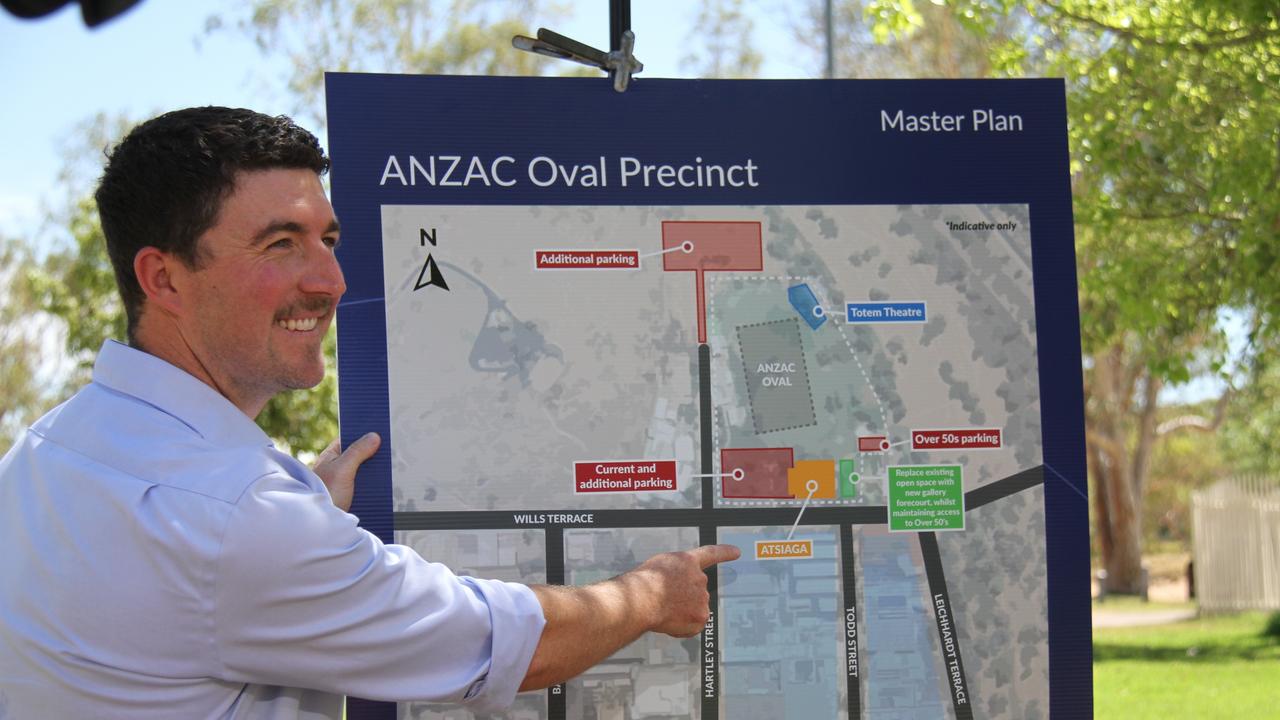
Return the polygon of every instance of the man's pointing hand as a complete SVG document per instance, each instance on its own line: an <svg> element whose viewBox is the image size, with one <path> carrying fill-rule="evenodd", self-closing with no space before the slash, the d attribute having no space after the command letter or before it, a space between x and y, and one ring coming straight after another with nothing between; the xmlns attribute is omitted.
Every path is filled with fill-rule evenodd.
<svg viewBox="0 0 1280 720"><path fill-rule="evenodd" d="M716 564L737 559L740 555L739 549L732 545L705 545L685 551L666 553L654 556L630 573L637 579L651 584L654 591L649 595L654 601L652 630L677 637L690 637L701 631L709 617L709 597L705 570Z"/></svg>

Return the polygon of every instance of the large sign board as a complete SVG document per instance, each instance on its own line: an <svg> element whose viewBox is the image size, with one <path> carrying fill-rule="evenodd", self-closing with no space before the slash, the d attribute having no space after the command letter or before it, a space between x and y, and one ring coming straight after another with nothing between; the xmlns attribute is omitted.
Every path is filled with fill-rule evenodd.
<svg viewBox="0 0 1280 720"><path fill-rule="evenodd" d="M1091 713L1087 530L1079 343L1063 84L1059 81L639 81L620 95L605 80L482 78L332 74L327 78L334 203L344 228L341 260L350 288L338 311L342 434L382 433L385 449L361 470L354 510L368 529L465 573L529 582L584 583L616 574L661 551L720 541L740 546L744 557L710 573L713 617L696 639L647 636L566 685L519 696L509 718L892 718L1087 717ZM466 709L352 702L351 717L470 718Z"/></svg>

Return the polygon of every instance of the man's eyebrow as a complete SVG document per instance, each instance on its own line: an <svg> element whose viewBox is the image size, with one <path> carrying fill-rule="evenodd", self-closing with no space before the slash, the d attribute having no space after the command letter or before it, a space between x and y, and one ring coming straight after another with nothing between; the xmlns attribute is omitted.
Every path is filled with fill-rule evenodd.
<svg viewBox="0 0 1280 720"><path fill-rule="evenodd" d="M298 222L286 220L279 220L268 223L251 238L251 244L256 245L279 233L289 233L300 234L305 232L305 228ZM340 225L336 217L330 223L322 234L326 235L340 232Z"/></svg>

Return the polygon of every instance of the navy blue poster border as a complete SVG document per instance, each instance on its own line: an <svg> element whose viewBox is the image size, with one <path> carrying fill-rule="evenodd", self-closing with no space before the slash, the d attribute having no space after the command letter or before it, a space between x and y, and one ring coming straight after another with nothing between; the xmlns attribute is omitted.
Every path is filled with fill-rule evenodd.
<svg viewBox="0 0 1280 720"><path fill-rule="evenodd" d="M333 203L343 228L339 257L349 287L337 313L341 435L344 445L373 429L383 435L384 447L361 469L352 510L368 530L389 542L393 533L390 436L380 212L388 204L514 205L1027 204L1030 210L1043 443L1048 589L1051 718L1092 717L1088 525L1079 326L1069 175L1064 83L1053 79L978 80L740 81L638 79L625 94L615 93L606 79L421 76L331 73L326 78ZM450 187L381 183L389 155L513 157L515 169L542 155L570 165L596 162L600 156L641 158L644 163L682 165L699 156L707 163L739 164L750 157L755 185L688 188L638 185L585 188L517 182L509 186L475 183ZM1021 118L1020 130L974 129L975 111ZM949 128L946 117L965 117L959 128ZM906 116L918 119L910 131Z"/></svg>

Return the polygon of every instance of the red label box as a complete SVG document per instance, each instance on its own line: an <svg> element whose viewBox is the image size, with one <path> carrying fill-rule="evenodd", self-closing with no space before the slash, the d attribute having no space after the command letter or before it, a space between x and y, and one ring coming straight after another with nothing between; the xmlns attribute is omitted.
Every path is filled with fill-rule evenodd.
<svg viewBox="0 0 1280 720"><path fill-rule="evenodd" d="M1002 446L1002 431L997 428L991 429L945 429L911 430L912 450L954 450L997 449Z"/></svg>
<svg viewBox="0 0 1280 720"><path fill-rule="evenodd" d="M677 490L676 460L603 460L597 461L574 462L575 492L580 493L624 492L657 492Z"/></svg>
<svg viewBox="0 0 1280 720"><path fill-rule="evenodd" d="M535 267L540 270L553 269L640 269L639 250L537 250L535 254Z"/></svg>

